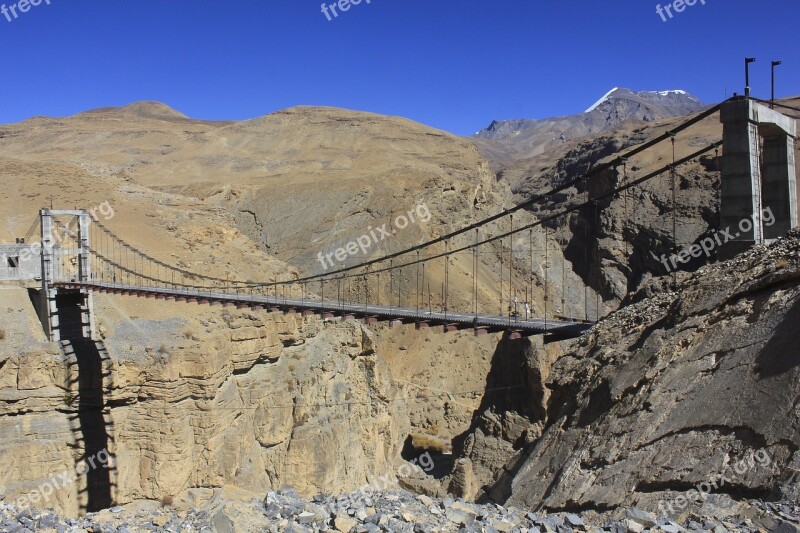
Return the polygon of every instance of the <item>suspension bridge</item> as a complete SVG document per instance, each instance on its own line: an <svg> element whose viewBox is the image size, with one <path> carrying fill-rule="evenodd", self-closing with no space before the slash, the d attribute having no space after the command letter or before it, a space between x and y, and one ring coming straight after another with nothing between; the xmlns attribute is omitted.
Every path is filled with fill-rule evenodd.
<svg viewBox="0 0 800 533"><path fill-rule="evenodd" d="M624 205L625 218L633 219L636 215L627 211L651 195L646 186L660 177L667 177L671 200L671 240L664 251L678 253L676 196L681 167L713 152L722 165L719 199L719 225L754 216L753 229L739 236L732 245L743 247L768 240L797 226L797 210L794 150L795 121L751 98L735 98L712 107L644 143L632 147L589 170L519 204L415 246L330 272L262 281L224 279L186 270L158 259L133 246L83 210L40 210L41 237L42 321L52 339L59 340L64 325L58 324L58 294L83 293L81 330L85 338L93 335L91 293L120 294L152 299L320 316L324 318L414 325L418 330L439 326L448 331L471 329L478 335L503 331L510 339L539 334L555 340L580 336L601 317L600 242L604 230L600 214L613 206ZM596 280L584 279L584 317L566 317L567 273L562 246L561 305L555 305L554 268L550 251L557 234L576 217L583 217L595 249L585 251L585 271L594 273ZM698 146L690 128L719 112L723 126L723 137L679 156L675 141L684 135ZM632 163L660 145L666 145L671 160L654 169ZM471 280L471 297L454 296L451 279L455 272ZM759 218L763 206L770 206L779 222L766 230ZM625 226L619 233L627 255L630 251ZM485 261L484 255L500 260L499 272ZM589 285L594 293L594 316L590 318ZM465 256L471 256L471 267L463 266ZM487 294L486 286L492 286L495 294Z"/></svg>

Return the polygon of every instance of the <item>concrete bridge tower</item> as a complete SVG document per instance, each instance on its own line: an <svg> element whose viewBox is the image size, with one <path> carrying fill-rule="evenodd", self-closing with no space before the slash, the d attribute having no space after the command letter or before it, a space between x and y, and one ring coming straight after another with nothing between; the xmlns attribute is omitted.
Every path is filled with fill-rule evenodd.
<svg viewBox="0 0 800 533"><path fill-rule="evenodd" d="M54 288L53 284L60 281L76 281L85 282L91 280L90 263L90 215L84 210L60 210L40 209L41 240L41 279L42 287L39 308L40 319L51 341L59 341L69 337L93 338L92 296L90 291L61 290ZM77 218L77 233L66 226L54 231L53 219L54 216L68 216ZM79 309L78 313L64 313L58 306L70 305ZM64 257L75 256L74 268L65 268ZM63 316L76 317L67 324L61 322Z"/></svg>
<svg viewBox="0 0 800 533"><path fill-rule="evenodd" d="M745 98L724 103L721 109L721 121L723 125L723 147L720 218L720 229L730 228L730 234L736 238L721 248L720 258L727 259L751 247L780 237L798 225L797 187L794 145L797 133L795 120L755 101ZM748 219L752 224L742 223Z"/></svg>

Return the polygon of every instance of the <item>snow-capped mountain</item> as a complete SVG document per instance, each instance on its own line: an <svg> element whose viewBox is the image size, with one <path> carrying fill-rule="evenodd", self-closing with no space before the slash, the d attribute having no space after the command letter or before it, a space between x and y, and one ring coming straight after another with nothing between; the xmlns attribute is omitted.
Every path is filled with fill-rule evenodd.
<svg viewBox="0 0 800 533"><path fill-rule="evenodd" d="M637 92L628 89L615 87L606 93L583 113L575 115L541 119L496 120L473 136L483 152L493 152L495 156L502 152L505 159L515 159L535 156L553 146L568 140L613 129L627 121L647 122L664 118L687 115L702 110L706 106L696 97L684 90L643 91ZM480 139L489 140L493 143L481 143Z"/></svg>
<svg viewBox="0 0 800 533"><path fill-rule="evenodd" d="M653 91L634 92L627 89L615 87L607 93L593 105L584 112L589 113L606 103L614 100L623 101L632 101L659 107L663 107L668 114L658 118L665 118L669 116L678 116L691 113L699 109L704 105L699 100L688 92L681 90Z"/></svg>

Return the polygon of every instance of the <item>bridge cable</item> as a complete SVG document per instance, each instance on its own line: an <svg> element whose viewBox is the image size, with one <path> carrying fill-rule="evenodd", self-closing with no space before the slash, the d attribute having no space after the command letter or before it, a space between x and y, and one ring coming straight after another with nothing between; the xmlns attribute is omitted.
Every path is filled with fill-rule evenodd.
<svg viewBox="0 0 800 533"><path fill-rule="evenodd" d="M588 321L588 297L589 281L591 274L591 260L589 242L589 238L590 224L583 224L584 228L584 259L585 257L584 266L586 270L585 277L582 281L584 286L583 294L584 298L584 320ZM586 193L587 201L587 208L590 201L591 203L591 194L589 190L588 182L585 178L583 181L583 187ZM588 216L584 216L581 212L578 216L588 221Z"/></svg>
<svg viewBox="0 0 800 533"><path fill-rule="evenodd" d="M604 194L598 197L598 199L604 199L610 196L616 195L621 191L627 190L644 182L656 177L669 169L671 165L667 165L638 179L626 186L621 187L609 193ZM567 208L562 212L539 220L531 224L521 227L514 231L515 234L531 227L542 225L543 223L556 218L561 218L565 215L576 211L587 206L590 202L586 202ZM720 145L721 140L709 146L698 151L676 162L676 165L680 165L693 159ZM510 231L484 240L478 243L478 245L495 241L510 236ZM475 243L449 252L454 254L469 250L475 246ZM427 258L426 260L431 260L441 258L445 254L441 253ZM414 262L403 263L404 267L414 264ZM386 271L390 268L384 267L381 271Z"/></svg>
<svg viewBox="0 0 800 533"><path fill-rule="evenodd" d="M504 271L504 266L502 248L499 253L500 259L500 288L499 292L500 296L500 305L499 316L504 316L503 301L504 285L503 281Z"/></svg>
<svg viewBox="0 0 800 533"><path fill-rule="evenodd" d="M445 276L443 296L443 309L445 320L447 317L448 300L449 290L449 265L450 263L449 254L446 254L444 258L445 262ZM449 246L449 241L445 241L445 249L447 253Z"/></svg>
<svg viewBox="0 0 800 533"><path fill-rule="evenodd" d="M677 214L676 191L676 157L675 136L671 135L672 154L671 177L672 199L672 226L673 248L673 254L677 254L678 245L677 238ZM673 289L677 289L677 269L672 273L673 281Z"/></svg>
<svg viewBox="0 0 800 533"><path fill-rule="evenodd" d="M599 322L600 314L601 282L601 269L600 246L600 235L601 225L599 210L598 201L594 199L595 225L595 291L596 311L595 320Z"/></svg>
<svg viewBox="0 0 800 533"><path fill-rule="evenodd" d="M515 292L513 288L513 261L514 263L513 248L514 244L513 239L514 234L513 229L513 214L509 214L510 221L509 244L509 320L509 326L511 322L512 312L516 312L517 303L516 295L514 295L514 299L512 300L512 292ZM512 303L513 301L513 309L512 307Z"/></svg>
<svg viewBox="0 0 800 533"><path fill-rule="evenodd" d="M478 257L477 253L478 249L477 243L479 238L479 229L475 227L475 238L476 246L472 248L473 256L473 274L472 279L473 291L473 310L475 318L477 321L478 309L478 291L477 293L478 286L477 275L478 261Z"/></svg>
<svg viewBox="0 0 800 533"><path fill-rule="evenodd" d="M753 97L750 97L750 99L759 103L768 104L774 105L774 106L783 108L795 111L800 112L800 108L795 107L784 104L781 104L777 102L773 102Z"/></svg>
<svg viewBox="0 0 800 533"><path fill-rule="evenodd" d="M410 251L422 249L432 244L462 233L474 227L479 227L504 215L515 211L567 188L579 180L595 174L610 166L621 158L618 158L610 162L599 165L586 174L583 178L573 180L545 193L536 196L516 206L461 229L410 249L401 251L386 257L375 259L364 264L351 267L346 267L338 271L327 274L305 277L293 281L305 281L347 272L359 267L379 263L387 259L406 254ZM675 132L680 131L700 121L719 109L719 105L699 115L657 138L635 148L627 153L626 157L639 153L661 141ZM197 275L182 269L178 269L148 256L142 252L129 247L135 252L156 262L168 269L172 269L184 273L195 279L204 279L214 281L228 281L209 276ZM111 233L108 229L98 222L98 226L105 231ZM278 283L283 285L293 283L290 281ZM270 285L262 283L255 283L260 286ZM238 286L244 282L234 281ZM123 242L122 240L112 234L112 236Z"/></svg>
<svg viewBox="0 0 800 533"><path fill-rule="evenodd" d="M721 207L722 191L722 186L721 173L720 175L720 182L717 191L716 205ZM719 151L719 146L715 150L715 171L720 172L721 166ZM721 228L722 220L722 210L718 206L717 213L717 232Z"/></svg>
<svg viewBox="0 0 800 533"><path fill-rule="evenodd" d="M529 309L532 310L531 304L533 299L533 282L534 278L533 255L533 228L530 228L529 233L529 244L530 266L530 270L528 288L530 295L526 292L525 303L525 320L527 321L529 318Z"/></svg>
<svg viewBox="0 0 800 533"><path fill-rule="evenodd" d="M545 224L559 218L565 218L569 214L582 208L586 204L579 204L565 208L562 212L542 218L531 224L522 227L514 231L514 233L533 227ZM602 195L598 199L607 197L641 184L663 173L668 167L664 167L635 180L612 192ZM149 258L150 257L124 242L98 222L98 226L112 238L124 245L126 258L129 250L134 256L134 269L136 269L136 254ZM503 233L486 238L482 241L448 252L448 254L453 254L468 250L475 246L496 241L510 235L510 233ZM701 155L720 146L721 140L685 157L679 161L675 161L676 166L692 160ZM191 279L219 280L220 278L198 275L157 261L168 268L174 270ZM284 299L286 285L318 278L321 276L311 276L283 282L274 282L273 285L281 285L284 289ZM342 270L324 275L325 277L350 271L355 267L346 267ZM127 274L133 274L141 279L145 277L129 268L125 268ZM427 261L436 259L445 254L438 254L418 261ZM381 260L375 261L357 266L361 268L386 259L382 258ZM255 283L256 286L269 286L271 283ZM416 263L412 261L402 265L407 266ZM502 289L501 291L501 316L502 314ZM479 228L479 224L473 224L472 227ZM190 285L197 289L199 285ZM388 270L384 268L377 272ZM184 286L190 286L188 281ZM243 282L233 282L240 285ZM353 276L346 276L348 280ZM244 284L245 288L251 284ZM198 288L206 288L203 285ZM500 257L502 263L502 253Z"/></svg>
<svg viewBox="0 0 800 533"><path fill-rule="evenodd" d="M402 308L401 293L402 285L402 281L403 267L401 266L399 267L398 276L398 309Z"/></svg>
<svg viewBox="0 0 800 533"><path fill-rule="evenodd" d="M365 313L368 309L369 295L369 287L368 278L370 266L365 266L363 275L364 285L364 307ZM389 295L390 303L391 305L391 292Z"/></svg>
<svg viewBox="0 0 800 533"><path fill-rule="evenodd" d="M419 316L420 306L420 280L419 263L417 263L416 268L416 282L415 286L416 298L416 312ZM420 250L417 250L416 253L417 257L417 261L419 261Z"/></svg>
<svg viewBox="0 0 800 533"><path fill-rule="evenodd" d="M547 330L547 322L549 291L549 277L548 273L549 267L549 251L548 228L546 225L544 228L545 263L544 270L544 312L545 330Z"/></svg>
<svg viewBox="0 0 800 533"><path fill-rule="evenodd" d="M438 243L446 241L467 232L476 227L480 227L520 210L533 205L537 202L573 187L581 181L597 175L614 166L623 158L630 158L651 148L668 139L673 135L686 129L700 122L720 110L721 104L712 107L653 139L630 150L623 155L605 163L600 164L588 171L582 176L566 182L544 193L538 194L521 203L472 224L412 247L383 257L368 261L368 265L380 263L390 259L402 256L419 249L424 249ZM326 275L330 275L354 270L358 266L354 266L341 269ZM319 277L319 275L310 277Z"/></svg>
<svg viewBox="0 0 800 533"><path fill-rule="evenodd" d="M567 296L566 279L566 238L563 234L558 238L559 248L561 252L562 264L562 304L561 313L566 314L566 300ZM568 226L568 218L566 213L563 218L562 228Z"/></svg>
<svg viewBox="0 0 800 533"><path fill-rule="evenodd" d="M422 261L422 295L424 299L425 292L426 276L425 274L426 262ZM429 295L428 301L430 302L430 296ZM429 304L428 308L429 306L430 308L430 303ZM423 304L424 306L424 302L423 300ZM431 311L429 308L429 312ZM430 290L429 288L428 291Z"/></svg>

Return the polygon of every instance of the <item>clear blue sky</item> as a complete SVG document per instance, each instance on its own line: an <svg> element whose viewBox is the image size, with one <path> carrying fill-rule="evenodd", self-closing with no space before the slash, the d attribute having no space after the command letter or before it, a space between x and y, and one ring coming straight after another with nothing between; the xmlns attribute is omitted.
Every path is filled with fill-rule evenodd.
<svg viewBox="0 0 800 533"><path fill-rule="evenodd" d="M246 119L296 105L329 105L406 117L459 134L470 134L497 118L537 118L581 112L614 85L642 90L683 88L712 103L743 87L743 56L752 54L760 60L752 67L754 95L769 98L769 60L781 59L778 95L800 95L799 0L706 0L664 22L656 13L656 0L372 0L356 6L329 22L321 10L321 0L50 0L50 6L43 3L9 22L0 14L0 48L3 85L0 123L16 122L35 115L60 116L107 105L122 105L139 100L159 100L196 119ZM14 5L20 0L0 0L0 4Z"/></svg>

